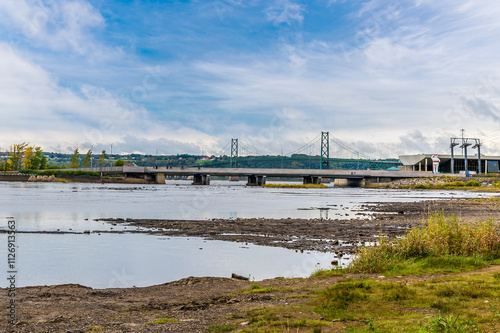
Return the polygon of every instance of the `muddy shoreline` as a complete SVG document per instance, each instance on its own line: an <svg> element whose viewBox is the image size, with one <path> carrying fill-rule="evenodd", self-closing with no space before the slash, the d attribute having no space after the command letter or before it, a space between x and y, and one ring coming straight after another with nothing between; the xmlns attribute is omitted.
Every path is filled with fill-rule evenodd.
<svg viewBox="0 0 500 333"><path fill-rule="evenodd" d="M143 288L95 289L79 285L41 286L18 288L16 292L16 302L17 324L11 325L4 319L0 325L1 330L7 332L84 332L92 331L119 332L206 332L210 325L223 323L229 317L236 318L246 311L274 306L292 306L308 301L302 295L331 286L343 276L320 279L287 279L277 278L258 282L263 288L272 287L268 293L248 293L251 282L228 278L204 277L191 277L165 284ZM362 206L362 214L351 220L246 219L197 221L106 219L108 223L119 225L127 224L142 229L125 231L178 236L193 236L230 241L236 241L295 249L342 252L347 253L356 249L356 245L342 246L339 241L353 243L374 240L374 235L385 234L394 237L403 234L407 229L424 223L429 214L436 212L455 214L465 222L492 219L500 222L500 200L496 198L486 199L465 199L428 201L412 203L387 203ZM6 312L10 301L5 287L0 294L0 303ZM159 324L151 323L162 318L169 318L176 321ZM248 323L241 322L237 329L244 329ZM311 314L311 319L321 319L317 314Z"/></svg>

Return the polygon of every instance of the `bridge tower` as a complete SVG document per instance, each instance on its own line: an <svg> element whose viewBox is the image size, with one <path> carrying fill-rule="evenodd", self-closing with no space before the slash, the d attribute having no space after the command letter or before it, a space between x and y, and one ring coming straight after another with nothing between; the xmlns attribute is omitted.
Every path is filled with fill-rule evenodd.
<svg viewBox="0 0 500 333"><path fill-rule="evenodd" d="M232 168L237 167L238 149L238 139L231 139L231 150L230 167Z"/></svg>
<svg viewBox="0 0 500 333"><path fill-rule="evenodd" d="M320 165L320 169L329 169L329 142L330 144L329 136L329 132L321 132L321 146Z"/></svg>

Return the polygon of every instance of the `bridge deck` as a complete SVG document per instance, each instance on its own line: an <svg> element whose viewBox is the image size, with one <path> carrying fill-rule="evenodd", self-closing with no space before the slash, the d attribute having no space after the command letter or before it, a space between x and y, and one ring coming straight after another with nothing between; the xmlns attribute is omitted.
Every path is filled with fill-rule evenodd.
<svg viewBox="0 0 500 333"><path fill-rule="evenodd" d="M200 175L223 176L246 176L253 175L257 176L278 177L318 177L342 179L376 178L375 177L399 179L402 178L431 177L434 175L430 172L406 171L361 170L341 170L299 169L271 169L249 168L218 168L176 167L172 168L160 167L129 167L126 166L122 167L83 168L77 170L119 174L159 174L179 176Z"/></svg>

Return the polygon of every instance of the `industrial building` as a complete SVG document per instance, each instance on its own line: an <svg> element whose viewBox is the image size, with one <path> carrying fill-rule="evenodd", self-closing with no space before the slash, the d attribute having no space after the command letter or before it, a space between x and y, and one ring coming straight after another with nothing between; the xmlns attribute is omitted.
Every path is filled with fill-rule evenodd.
<svg viewBox="0 0 500 333"><path fill-rule="evenodd" d="M496 156L480 155L479 159L477 154L475 155L467 155L467 169L472 173L499 173L500 156ZM417 154L413 155L401 155L399 158L403 165L402 170L407 171L432 171L432 154ZM439 167L439 173L452 173L452 168L451 162L452 160L452 154L442 154L438 156L440 160ZM453 169L454 173L459 173L465 171L465 155L453 155Z"/></svg>

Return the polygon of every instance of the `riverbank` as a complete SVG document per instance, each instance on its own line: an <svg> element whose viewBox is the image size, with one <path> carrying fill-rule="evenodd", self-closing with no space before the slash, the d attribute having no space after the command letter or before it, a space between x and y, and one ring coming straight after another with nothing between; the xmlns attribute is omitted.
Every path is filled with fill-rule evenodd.
<svg viewBox="0 0 500 333"><path fill-rule="evenodd" d="M344 274L302 279L275 278L258 282L226 278L188 278L152 287L116 289L94 289L77 285L46 286L19 288L16 294L18 324L11 326L3 320L0 327L5 331L12 329L16 332L45 332L50 331L79 332L99 331L112 332L218 332L242 330L246 332L259 332L265 328L280 332L312 332L364 331L382 326L379 318L387 318L376 311L383 306L386 312L395 311L398 318L405 316L421 327L440 311L444 312L459 303L479 313L495 314L488 304L499 307L500 273L499 266L491 266L474 272L440 275L386 277L379 275ZM147 228L147 233L161 232L173 235L194 235L210 238L286 247L293 243L288 241L298 238L301 248L314 249L321 239L329 239L322 247L324 251L336 251L325 245L341 239L342 230L330 229L333 224L344 223L345 240L354 243L359 237L366 240L383 232L393 237L401 234L409 227L421 225L431 212L455 213L465 223L489 219L500 220L500 200L496 198L463 200L440 200L415 203L396 203L365 205L362 214L376 214L374 218L361 214L355 219L345 221L307 220L273 220L245 219L204 221L126 220L107 219L109 223L126 223ZM317 309L322 303L321 295L333 285L346 285L346 297L355 297L348 302L360 301L380 295L382 303L365 309L365 316L343 316L333 320ZM0 304L8 304L9 300L5 290L0 295ZM420 297L430 293L443 296L425 299ZM353 294L351 285L361 292ZM465 290L461 295L452 290ZM158 230L158 223L166 230ZM225 233L238 234L231 237Z"/></svg>

